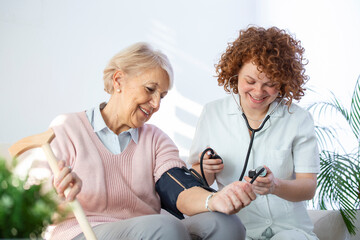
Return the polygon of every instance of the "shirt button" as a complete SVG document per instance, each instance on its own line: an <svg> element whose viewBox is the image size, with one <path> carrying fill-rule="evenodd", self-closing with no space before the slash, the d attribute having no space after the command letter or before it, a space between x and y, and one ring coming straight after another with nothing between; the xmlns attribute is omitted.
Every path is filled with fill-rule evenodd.
<svg viewBox="0 0 360 240"><path fill-rule="evenodd" d="M272 222L268 219L264 222L266 222L266 224L270 224Z"/></svg>

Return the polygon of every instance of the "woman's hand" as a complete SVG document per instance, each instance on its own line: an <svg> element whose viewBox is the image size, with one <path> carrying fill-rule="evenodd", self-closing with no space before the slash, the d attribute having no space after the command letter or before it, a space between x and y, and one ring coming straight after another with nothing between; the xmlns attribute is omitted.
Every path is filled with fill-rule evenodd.
<svg viewBox="0 0 360 240"><path fill-rule="evenodd" d="M266 176L264 177L257 177L255 181L253 183L253 189L255 193L262 195L273 194L278 184L278 180L274 175L270 169L268 167L264 166L267 172ZM245 176L244 179L248 182L250 182L252 179L247 176Z"/></svg>
<svg viewBox="0 0 360 240"><path fill-rule="evenodd" d="M240 211L244 207L249 205L252 201L256 199L256 195L254 192L250 183L237 181L228 185L220 191L214 194L212 198L210 198L208 205L211 210L221 212L227 214L234 214Z"/></svg>
<svg viewBox="0 0 360 240"><path fill-rule="evenodd" d="M212 193L200 187L193 187L185 190L180 193L178 197L176 205L179 211L186 215L191 216L203 212L210 211L208 210L220 212L227 214L232 214L236 213L256 199L256 195L254 192L250 183L237 181L228 185L218 192L213 194L213 195L208 201L208 209L205 208L206 198Z"/></svg>
<svg viewBox="0 0 360 240"><path fill-rule="evenodd" d="M261 195L272 194L289 201L295 202L300 201L309 200L313 198L316 190L317 182L317 173L295 173L295 179L288 180L276 178L272 172L268 167L264 166L266 168L267 174L265 177L259 177L252 183L254 192ZM250 182L252 178L247 177L243 178L248 182Z"/></svg>
<svg viewBox="0 0 360 240"><path fill-rule="evenodd" d="M210 149L204 154L203 163L203 168L205 176L206 179L210 187L214 183L215 179L215 174L222 171L224 167L224 165L221 158L212 159L210 158L211 154L211 153ZM199 153L199 162L195 164L192 165L192 168L195 170L200 174L201 174L200 162L200 158L201 158L202 153L203 152ZM214 150L214 154L218 154L215 152Z"/></svg>
<svg viewBox="0 0 360 240"><path fill-rule="evenodd" d="M71 201L75 199L76 195L81 191L82 183L81 179L77 176L77 174L71 171L71 167L67 166L66 165L65 161L60 161L59 160L58 165L60 171L58 176L54 178L54 186L57 192L60 197L65 198L65 194L64 191L70 186L70 190L66 198L67 201Z"/></svg>
<svg viewBox="0 0 360 240"><path fill-rule="evenodd" d="M203 169L205 173L209 173L214 174L222 171L224 167L224 165L222 159L219 158L211 159L211 151L209 150L204 154L203 163ZM199 153L199 163L200 161L200 160L202 153ZM215 152L214 150L214 154L218 154Z"/></svg>

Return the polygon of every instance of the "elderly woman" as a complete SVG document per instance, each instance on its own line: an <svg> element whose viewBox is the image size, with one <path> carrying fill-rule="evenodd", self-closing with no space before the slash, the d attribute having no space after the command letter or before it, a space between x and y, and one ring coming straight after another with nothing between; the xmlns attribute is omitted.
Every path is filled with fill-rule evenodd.
<svg viewBox="0 0 360 240"><path fill-rule="evenodd" d="M201 170L199 155L207 146L211 146L223 159L211 159L206 156L203 162L204 175L211 185L215 179L220 189L235 181L242 180L249 182L254 181L248 176L255 175L249 170L265 167L267 174L256 178L253 184L253 189L257 196L256 200L249 206L241 210L237 214L246 227L248 239L295 240L318 239L312 231L313 225L307 213L305 200L311 199L314 195L317 183L317 174L319 170L319 157L313 121L310 113L295 104L292 100L300 100L304 93L303 86L308 77L304 74L306 62L303 58L304 49L298 41L284 30L273 27L267 29L259 27L252 27L240 31L237 39L229 45L216 66L217 74L217 84L224 87L225 91L232 94L224 98L208 103L201 114L191 149L189 161L195 169Z"/></svg>
<svg viewBox="0 0 360 240"><path fill-rule="evenodd" d="M238 218L232 214L237 212L256 198L249 183L235 183L214 194L203 188L196 178L185 173L183 168L185 164L179 157L178 150L169 137L158 128L146 123L159 108L161 100L166 96L173 83L173 75L172 68L166 56L160 52L152 49L147 43L137 43L120 52L112 58L104 71L104 81L105 89L111 96L108 102L86 111L59 116L51 124L56 136L52 143L52 147L58 156L61 173L53 182L58 194L62 195L67 186L73 186L67 198L71 201L75 196L79 200L96 235L100 239L188 239L192 238L209 239L245 239L245 230ZM56 225L51 235L51 239L85 239L75 218L69 217ZM162 206L179 218L166 214L159 214ZM184 219L183 214L190 216Z"/></svg>

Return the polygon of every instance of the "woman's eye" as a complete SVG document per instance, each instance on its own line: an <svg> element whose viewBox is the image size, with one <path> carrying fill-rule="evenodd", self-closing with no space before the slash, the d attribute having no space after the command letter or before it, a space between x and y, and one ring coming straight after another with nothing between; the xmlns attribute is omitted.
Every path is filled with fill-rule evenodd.
<svg viewBox="0 0 360 240"><path fill-rule="evenodd" d="M269 87L275 87L276 84L274 83L267 83L266 86Z"/></svg>
<svg viewBox="0 0 360 240"><path fill-rule="evenodd" d="M253 85L255 82L249 81L247 81L247 84Z"/></svg>
<svg viewBox="0 0 360 240"><path fill-rule="evenodd" d="M146 87L146 90L151 93L155 91L154 89L150 87Z"/></svg>

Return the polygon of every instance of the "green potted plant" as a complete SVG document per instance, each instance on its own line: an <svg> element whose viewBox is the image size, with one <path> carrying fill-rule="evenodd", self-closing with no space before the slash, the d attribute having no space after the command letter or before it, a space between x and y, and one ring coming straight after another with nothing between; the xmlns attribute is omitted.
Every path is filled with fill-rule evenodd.
<svg viewBox="0 0 360 240"><path fill-rule="evenodd" d="M53 214L57 211L57 204L53 197L53 191L46 192L42 191L43 183L36 185L28 185L25 180L20 179L19 177L12 173L12 169L16 166L16 162L14 159L12 166L7 166L5 159L0 158L0 238L18 238L37 239L42 237L42 234L47 225L51 223Z"/></svg>
<svg viewBox="0 0 360 240"><path fill-rule="evenodd" d="M351 101L350 109L348 110L331 91L330 100L312 103L308 108L314 115L316 132L320 150L320 173L318 176L318 183L317 194L313 201L313 205L323 210L330 209L339 210L350 234L355 234L356 229L354 224L356 220L356 212L360 204L360 196L359 194L360 188L360 128L360 76L357 80ZM338 127L332 123L326 124L317 124L322 118L328 120L336 116L341 118L349 128L348 138L352 138L357 141L357 146L352 150L346 150L338 136L339 131L344 131L346 129Z"/></svg>

